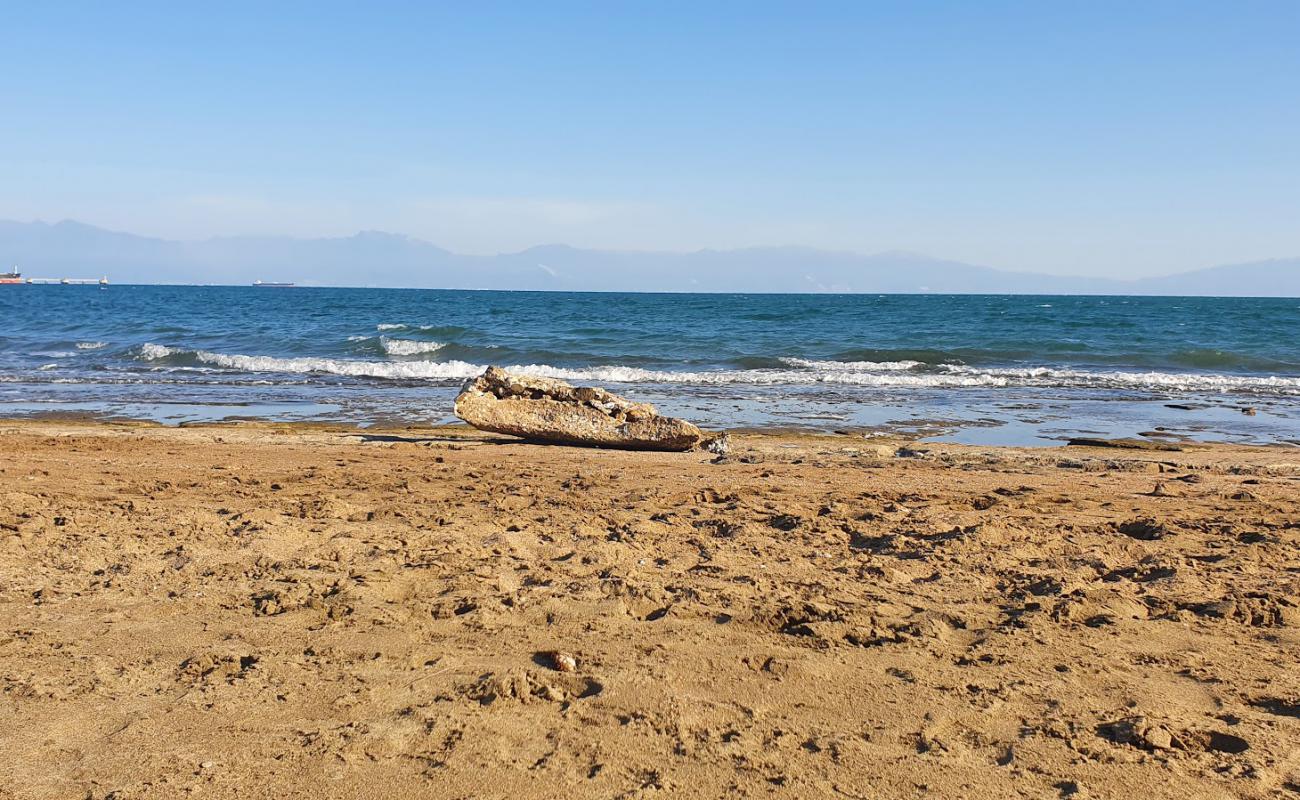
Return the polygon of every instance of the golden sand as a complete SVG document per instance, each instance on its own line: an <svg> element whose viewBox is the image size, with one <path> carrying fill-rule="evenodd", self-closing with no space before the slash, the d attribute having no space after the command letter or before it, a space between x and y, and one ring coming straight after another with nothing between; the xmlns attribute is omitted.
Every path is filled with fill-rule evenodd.
<svg viewBox="0 0 1300 800"><path fill-rule="evenodd" d="M459 428L368 432L262 425L176 429L60 422L0 423L0 798L545 797L1153 798L1300 797L1300 455L1295 449L1210 447L1174 452L921 446L909 457L882 457L876 445L846 437L734 436L731 455L614 452L521 444Z"/></svg>

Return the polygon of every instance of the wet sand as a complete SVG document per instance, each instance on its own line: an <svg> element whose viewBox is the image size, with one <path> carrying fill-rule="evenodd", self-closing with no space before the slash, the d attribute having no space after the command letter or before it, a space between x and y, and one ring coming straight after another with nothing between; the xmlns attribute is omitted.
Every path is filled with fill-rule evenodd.
<svg viewBox="0 0 1300 800"><path fill-rule="evenodd" d="M709 454L628 453L520 444L458 428L364 431L255 424L186 428L28 420L0 425L0 798L494 797L1300 797L1300 453L1295 448L1193 447L1178 451L913 445L897 457L881 444L851 437L741 434L720 464Z"/></svg>

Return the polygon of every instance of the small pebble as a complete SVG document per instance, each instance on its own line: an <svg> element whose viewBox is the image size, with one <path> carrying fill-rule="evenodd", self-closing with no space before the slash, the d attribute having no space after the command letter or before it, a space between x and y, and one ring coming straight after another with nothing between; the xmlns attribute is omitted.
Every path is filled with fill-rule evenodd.
<svg viewBox="0 0 1300 800"><path fill-rule="evenodd" d="M577 660L573 655L560 651L556 651L549 654L549 659L553 668L560 672L571 673L577 671Z"/></svg>

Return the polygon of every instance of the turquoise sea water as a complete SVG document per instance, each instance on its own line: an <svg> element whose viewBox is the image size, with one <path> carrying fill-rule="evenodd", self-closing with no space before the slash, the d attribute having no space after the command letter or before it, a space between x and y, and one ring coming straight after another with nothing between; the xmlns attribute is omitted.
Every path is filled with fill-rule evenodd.
<svg viewBox="0 0 1300 800"><path fill-rule="evenodd" d="M1062 296L803 295L690 295L535 293L303 288L107 286L0 286L0 416L57 411L148 417L172 422L244 416L372 423L378 421L440 422L450 419L450 400L460 382L490 363L604 386L713 426L789 426L860 431L893 430L980 442L1039 443L1076 433L1154 434L1253 441L1300 439L1300 300Z"/></svg>

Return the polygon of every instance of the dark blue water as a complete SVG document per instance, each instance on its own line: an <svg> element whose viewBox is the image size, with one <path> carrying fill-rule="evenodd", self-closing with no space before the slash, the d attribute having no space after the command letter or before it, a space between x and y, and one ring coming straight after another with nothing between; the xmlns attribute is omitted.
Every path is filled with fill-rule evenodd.
<svg viewBox="0 0 1300 800"><path fill-rule="evenodd" d="M1300 299L972 296L574 294L355 289L276 289L247 287L11 286L0 289L0 415L59 409L133 414L171 420L256 416L370 422L380 419L445 420L455 385L493 363L572 380L604 384L715 425L765 425L895 427L989 441L1030 441L1078 431L1117 432L1174 422L1169 434L1272 442L1296 437L1295 415L1300 399Z"/></svg>

